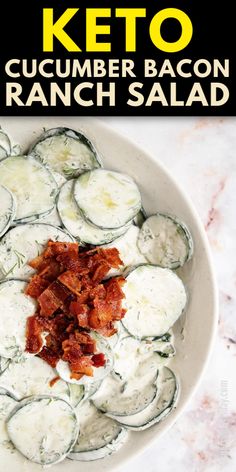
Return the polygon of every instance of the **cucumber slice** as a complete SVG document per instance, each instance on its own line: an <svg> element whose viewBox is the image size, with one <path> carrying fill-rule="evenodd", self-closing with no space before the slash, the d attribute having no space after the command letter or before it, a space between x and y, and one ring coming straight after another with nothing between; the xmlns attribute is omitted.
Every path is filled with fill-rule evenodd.
<svg viewBox="0 0 236 472"><path fill-rule="evenodd" d="M152 349L146 348L145 343L127 335L120 339L114 350L114 373L123 381L129 381L132 377L142 378L142 384L151 382L156 375L159 365L159 360L154 347Z"/></svg>
<svg viewBox="0 0 236 472"><path fill-rule="evenodd" d="M0 395L7 395L11 397L12 397L10 393L11 392L9 392L5 389L1 387L0 388Z"/></svg>
<svg viewBox="0 0 236 472"><path fill-rule="evenodd" d="M16 400L9 396L0 392L0 429L1 445L3 445L6 443L8 443L9 439L6 428L6 420L9 415L13 409L14 409L17 404Z"/></svg>
<svg viewBox="0 0 236 472"><path fill-rule="evenodd" d="M108 377L105 378L100 387L93 397L93 401L96 407L110 416L116 415L125 416L128 414L134 414L142 410L152 401L156 394L156 380L158 373L159 363L159 359L156 353L149 352L145 353L140 353L140 342L132 337L128 336L120 339L115 349L114 356L114 373Z"/></svg>
<svg viewBox="0 0 236 472"><path fill-rule="evenodd" d="M147 262L145 258L140 252L137 245L137 241L139 233L139 228L133 225L131 225L124 235L120 237L111 243L103 246L105 248L111 248L115 247L119 252L120 257L124 264L117 269L110 269L108 276L114 276L122 274L125 270L130 268Z"/></svg>
<svg viewBox="0 0 236 472"><path fill-rule="evenodd" d="M156 384L156 379L158 374L157 370L156 373L152 380L147 383L140 377L133 377L125 381L121 380L117 377L111 376L105 378L102 383L101 386L93 397L93 403L98 409L109 416L114 417L119 416L119 417L136 414L141 411L155 399L157 389Z"/></svg>
<svg viewBox="0 0 236 472"><path fill-rule="evenodd" d="M26 324L27 318L35 312L37 307L35 300L23 293L26 287L26 283L24 281L16 280L9 280L0 283L0 300L1 312L0 335L0 356L7 358L18 358L24 353L26 340L25 336Z"/></svg>
<svg viewBox="0 0 236 472"><path fill-rule="evenodd" d="M118 330L115 334L107 338L106 340L108 343L111 349L114 350L119 340L120 334L120 332L119 323L118 326L116 326Z"/></svg>
<svg viewBox="0 0 236 472"><path fill-rule="evenodd" d="M91 383L83 385L84 389L84 397L82 401L83 403L89 399L93 397L93 396L97 391L100 387L102 382L102 380Z"/></svg>
<svg viewBox="0 0 236 472"><path fill-rule="evenodd" d="M124 443L127 438L127 431L118 424L118 423L107 417L97 410L90 402L87 402L76 410L80 423L80 434L76 442L72 451L68 457L73 460L84 461L89 461L101 459L117 451Z"/></svg>
<svg viewBox="0 0 236 472"><path fill-rule="evenodd" d="M162 338L146 338L141 341L140 346L140 350L139 348L140 353L154 352L158 353L160 357L167 358L173 357L176 353L175 349L173 345L170 341L171 341L171 336L166 336L170 334L169 333L165 333L167 334Z"/></svg>
<svg viewBox="0 0 236 472"><path fill-rule="evenodd" d="M0 159L4 158L10 155L11 153L11 142L8 135L1 129L0 130Z"/></svg>
<svg viewBox="0 0 236 472"><path fill-rule="evenodd" d="M74 186L74 196L76 201L86 220L98 227L104 229L112 229L121 227L125 225L135 217L141 208L141 198L139 190L132 178L123 174L102 169L95 169L95 170L87 172L78 177Z"/></svg>
<svg viewBox="0 0 236 472"><path fill-rule="evenodd" d="M123 302L123 306L127 311L122 321L125 328L131 335L141 339L141 338L164 335L176 321L183 312L187 300L185 288L181 280L175 273L170 270L147 264L138 267L129 274L126 279L126 283L123 288L125 296Z"/></svg>
<svg viewBox="0 0 236 472"><path fill-rule="evenodd" d="M10 439L18 451L31 461L44 465L56 464L64 459L72 449L77 439L79 429L76 416L71 406L63 400L55 397L40 396L38 397L32 397L22 401L17 406L11 413L7 420L7 429Z"/></svg>
<svg viewBox="0 0 236 472"><path fill-rule="evenodd" d="M90 336L95 339L96 343L97 352L105 354L106 364L102 367L94 368L92 377L84 375L79 381L71 377L71 371L68 363L60 359L56 367L59 376L68 383L80 385L90 385L98 382L104 379L111 371L113 367L113 354L109 345L107 341L101 336L94 332L90 332Z"/></svg>
<svg viewBox="0 0 236 472"><path fill-rule="evenodd" d="M97 153L93 145L87 137L80 132L67 128L60 127L48 130L40 136L37 142L33 144L29 152L32 155L48 166L51 170L69 179L79 175L85 171L95 168L100 167L101 163Z"/></svg>
<svg viewBox="0 0 236 472"><path fill-rule="evenodd" d="M1 237L5 234L12 223L13 219L15 218L16 210L16 204L15 199L12 193L7 189L1 185L0 186L0 237Z"/></svg>
<svg viewBox="0 0 236 472"><path fill-rule="evenodd" d="M60 217L64 226L74 237L87 244L98 245L104 244L112 241L126 232L129 227L129 225L113 230L104 230L97 227L93 226L86 221L82 215L74 199L73 190L75 180L70 180L63 185L58 196L57 207Z"/></svg>
<svg viewBox="0 0 236 472"><path fill-rule="evenodd" d="M9 366L10 362L11 362L9 358L1 357L0 358L0 376Z"/></svg>
<svg viewBox="0 0 236 472"><path fill-rule="evenodd" d="M33 217L36 215L44 214L54 207L55 203L55 199L57 192L57 185L52 175L42 164L32 157L22 156L11 156L0 161L0 183L12 192L16 198L17 202L16 221L23 221Z"/></svg>
<svg viewBox="0 0 236 472"><path fill-rule="evenodd" d="M8 155L7 151L5 150L3 146L0 145L0 160L1 160L7 157Z"/></svg>
<svg viewBox="0 0 236 472"><path fill-rule="evenodd" d="M138 246L142 254L146 257L149 262L165 268L176 269L183 266L185 262L191 258L193 253L193 242L191 234L185 224L169 215L158 213L152 216L151 216L143 223L138 240Z"/></svg>
<svg viewBox="0 0 236 472"><path fill-rule="evenodd" d="M68 384L70 395L70 403L74 408L78 406L82 401L84 399L85 393L85 389L83 385L78 385L70 383Z"/></svg>
<svg viewBox="0 0 236 472"><path fill-rule="evenodd" d="M46 244L49 240L67 242L74 241L73 237L61 229L48 224L38 223L30 224L18 225L10 230L2 239L0 243L0 278L4 279L9 278L16 277L27 280L36 272L28 265L28 262L41 254Z"/></svg>
<svg viewBox="0 0 236 472"><path fill-rule="evenodd" d="M49 213L42 216L41 216L34 221L34 223L38 222L40 223L49 224L53 226L60 227L62 227L62 223L61 219L59 215L56 207L54 207L52 211L49 212Z"/></svg>
<svg viewBox="0 0 236 472"><path fill-rule="evenodd" d="M138 214L136 216L133 221L133 224L139 228L141 228L143 224L147 218L147 215L143 207L142 207Z"/></svg>
<svg viewBox="0 0 236 472"><path fill-rule="evenodd" d="M119 422L125 427L130 430L139 431L147 429L157 423L161 421L168 416L175 406L178 398L179 386L176 378L174 373L168 367L164 367L157 382L158 386L156 397L154 399L143 411L134 415L128 415L122 418L117 416L113 418Z"/></svg>
<svg viewBox="0 0 236 472"><path fill-rule="evenodd" d="M52 386L50 386L50 382L57 376L55 370L44 361L38 357L31 355L27 355L29 356L21 360L21 362L12 362L8 368L0 377L0 386L9 391L18 401L26 397L34 395L53 395L68 400L70 396L69 387L63 380L59 380Z"/></svg>

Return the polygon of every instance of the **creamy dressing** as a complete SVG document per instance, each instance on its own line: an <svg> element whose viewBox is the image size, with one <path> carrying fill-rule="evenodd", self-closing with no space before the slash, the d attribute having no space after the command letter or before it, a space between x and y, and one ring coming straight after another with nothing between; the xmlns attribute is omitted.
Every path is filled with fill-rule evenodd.
<svg viewBox="0 0 236 472"><path fill-rule="evenodd" d="M1 129L0 130L0 159L7 157L11 152L12 151L11 146L11 142L8 135Z"/></svg>
<svg viewBox="0 0 236 472"><path fill-rule="evenodd" d="M78 407L76 411L77 415L79 419L80 427L80 434L76 443L73 449L73 452L90 451L101 448L111 442L120 433L121 427L114 421L98 411L96 407L92 403L88 401L83 405Z"/></svg>
<svg viewBox="0 0 236 472"><path fill-rule="evenodd" d="M24 353L26 340L25 334L27 318L36 312L36 301L30 297L25 295L24 292L26 285L24 281L9 280L0 284L0 302L1 312L0 335L0 355L7 358L19 357Z"/></svg>
<svg viewBox="0 0 236 472"><path fill-rule="evenodd" d="M160 421L163 417L167 415L172 407L173 407L178 395L178 390L175 376L171 370L165 367L161 371L160 376L157 381L158 393L154 399L145 409L138 413L134 415L130 414L123 418L119 418L123 424L131 429L136 429L143 430Z"/></svg>
<svg viewBox="0 0 236 472"><path fill-rule="evenodd" d="M124 264L117 269L110 269L108 276L112 276L121 275L125 270L137 265L142 264L147 262L146 258L142 255L138 248L137 243L138 236L140 231L138 227L131 225L130 227L124 235L120 237L116 240L109 244L102 246L105 248L115 248L119 251L119 255Z"/></svg>
<svg viewBox="0 0 236 472"><path fill-rule="evenodd" d="M6 427L6 420L8 416L17 404L16 400L7 395L3 394L0 393L0 445L4 445L8 446L9 438Z"/></svg>
<svg viewBox="0 0 236 472"><path fill-rule="evenodd" d="M156 264L162 267L174 269L183 266L186 261L192 256L192 249L191 236L185 226L177 220L167 215L157 214L156 215L150 216L143 224L139 235L138 242L139 249L151 263Z"/></svg>
<svg viewBox="0 0 236 472"><path fill-rule="evenodd" d="M26 457L30 460L42 464L53 464L61 461L73 446L77 438L78 432L78 424L75 416L73 410L68 403L58 399L48 397L29 400L13 414L7 422L7 428L9 436L15 447Z"/></svg>
<svg viewBox="0 0 236 472"><path fill-rule="evenodd" d="M38 357L29 354L27 357L18 362L12 362L0 377L0 387L2 387L9 391L19 400L23 399L25 397L33 395L53 395L64 399L69 400L70 394L68 386L63 380L59 380L50 387L50 383L57 375L54 369L44 361Z"/></svg>
<svg viewBox="0 0 236 472"><path fill-rule="evenodd" d="M122 322L129 333L140 338L151 336L163 336L175 322L181 314L186 304L186 294L184 286L180 278L173 272L168 269L164 269L156 266L145 265L139 267L131 272L128 276L123 289L126 298L123 301L123 307L128 310Z"/></svg>
<svg viewBox="0 0 236 472"><path fill-rule="evenodd" d="M3 238L0 243L0 278L8 278L17 277L27 280L36 272L27 263L42 253L49 239L56 241L69 242L73 241L72 237L62 230L48 224L43 224L37 223L35 224L26 224L17 226L9 231Z"/></svg>
<svg viewBox="0 0 236 472"><path fill-rule="evenodd" d="M16 209L15 199L10 191L1 185L0 186L0 237L4 234L5 234L12 222L15 217Z"/></svg>
<svg viewBox="0 0 236 472"><path fill-rule="evenodd" d="M57 185L51 174L49 172L43 165L31 157L21 156L13 156L15 157L10 157L0 162L0 183L10 190L15 195L17 202L16 220L18 220L46 212L54 206L54 202L57 190Z"/></svg>
<svg viewBox="0 0 236 472"><path fill-rule="evenodd" d="M62 223L60 218L56 207L54 207L53 210L44 216L44 215L34 221L34 223L38 223L36 222L52 225L58 227L62 226Z"/></svg>
<svg viewBox="0 0 236 472"><path fill-rule="evenodd" d="M152 401L156 393L155 379L157 378L159 366L161 364L158 354L148 351L144 353L140 351L141 343L137 340L131 337L125 337L119 341L114 352L114 373L105 378L101 386L93 397L96 406L104 411L107 411L109 415L120 415L133 414L142 409Z"/></svg>

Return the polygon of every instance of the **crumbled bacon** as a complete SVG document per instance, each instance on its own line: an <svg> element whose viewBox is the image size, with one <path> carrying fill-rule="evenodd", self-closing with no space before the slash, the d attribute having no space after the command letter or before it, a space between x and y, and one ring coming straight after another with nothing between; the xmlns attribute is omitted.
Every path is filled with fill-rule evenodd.
<svg viewBox="0 0 236 472"><path fill-rule="evenodd" d="M108 249L96 248L89 250L83 247L80 252L78 243L69 243L49 241L44 252L29 263L37 272L28 283L25 293L38 301L37 313L28 318L26 332L26 350L31 353L36 354L54 368L60 359L68 362L71 372L71 377L79 380L83 375L92 376L94 367L98 368L105 365L105 354L96 352L96 343L90 335L90 331L94 330L106 337L110 337L116 333L115 322L121 320L125 314L122 304L123 294L122 287L125 281L123 277L114 277L104 281L111 268L119 268L122 264L117 248ZM43 347L43 332L45 337L45 344Z"/></svg>
<svg viewBox="0 0 236 472"><path fill-rule="evenodd" d="M41 334L42 332L42 328L40 323L37 318L38 317L34 315L29 317L28 316L26 327L26 351L33 353L36 353L40 351L43 345L43 342Z"/></svg>

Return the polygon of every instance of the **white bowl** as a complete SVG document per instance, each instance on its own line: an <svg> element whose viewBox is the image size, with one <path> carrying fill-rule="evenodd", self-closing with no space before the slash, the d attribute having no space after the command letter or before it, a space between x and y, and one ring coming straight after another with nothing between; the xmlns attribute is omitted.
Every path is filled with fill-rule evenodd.
<svg viewBox="0 0 236 472"><path fill-rule="evenodd" d="M189 295L189 301L186 315L176 323L175 328L177 355L170 364L180 381L181 389L180 397L176 408L163 422L145 431L131 433L128 442L115 454L107 458L97 461L88 463L76 462L67 460L49 469L53 472L96 472L113 471L135 456L140 453L169 428L184 409L199 382L208 359L217 324L217 302L216 289L207 239L202 224L191 203L183 190L159 162L134 144L96 121L91 119L73 118L29 117L31 118L2 118L0 122L2 128L8 132L14 140L22 145L23 151L32 143L45 127L65 126L84 131L94 143L97 149L102 156L105 167L123 172L132 176L137 182L142 194L144 207L148 213L159 211L168 212L177 216L187 224L193 236L195 248L193 259L182 269L180 274L186 284ZM12 454L0 445L0 456L1 470L5 470L21 472L34 472L42 470L39 465L28 462L18 454Z"/></svg>

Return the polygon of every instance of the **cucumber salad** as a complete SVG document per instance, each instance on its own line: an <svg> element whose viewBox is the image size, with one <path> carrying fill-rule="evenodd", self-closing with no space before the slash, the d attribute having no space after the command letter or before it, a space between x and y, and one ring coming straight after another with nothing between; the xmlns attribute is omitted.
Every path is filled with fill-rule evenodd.
<svg viewBox="0 0 236 472"><path fill-rule="evenodd" d="M176 355L172 327L185 310L187 299L185 286L176 271L190 260L193 254L193 241L187 226L175 216L161 212L147 215L143 207L141 192L132 176L105 168L95 146L83 133L66 128L55 128L46 131L20 155L5 132L0 129L0 304L1 308L0 339L0 447L10 447L15 454L19 453L30 461L49 466L63 460L90 461L101 459L119 450L133 431L142 431L165 419L176 406L180 388L178 379L170 366L171 358ZM94 374L73 378L67 363L60 359L54 369L37 354L26 352L26 320L38 310L37 300L26 294L26 287L37 271L28 263L41 255L49 241L70 243L78 242L83 251L97 247L106 249L117 248L122 265L111 268L105 278L124 277L122 308L124 315L120 321L116 321L113 334L105 335L92 330L89 334L96 340L99 352L105 354L106 364L94 369Z"/></svg>

